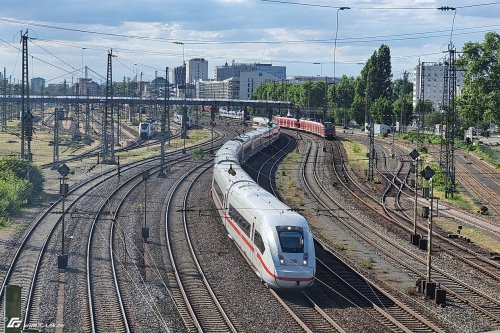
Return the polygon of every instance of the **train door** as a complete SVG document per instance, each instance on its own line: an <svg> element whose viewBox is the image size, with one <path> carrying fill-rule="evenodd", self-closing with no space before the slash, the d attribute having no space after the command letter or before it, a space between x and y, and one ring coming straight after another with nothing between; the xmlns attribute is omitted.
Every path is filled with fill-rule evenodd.
<svg viewBox="0 0 500 333"><path fill-rule="evenodd" d="M250 239L253 245L254 249L255 250L251 251L251 254L250 258L252 263L255 267L257 267L256 262L257 258L256 257L256 253L257 249L255 247L255 239L254 241L255 233L255 223L252 223L251 228L251 237Z"/></svg>

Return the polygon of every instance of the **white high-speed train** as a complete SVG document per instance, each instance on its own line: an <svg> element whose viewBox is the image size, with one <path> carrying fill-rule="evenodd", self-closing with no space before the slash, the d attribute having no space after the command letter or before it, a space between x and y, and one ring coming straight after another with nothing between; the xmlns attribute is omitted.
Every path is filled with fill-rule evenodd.
<svg viewBox="0 0 500 333"><path fill-rule="evenodd" d="M306 219L258 185L240 166L255 154L275 142L279 135L279 126L261 128L244 134L227 142L219 149L215 156L212 186L212 196L223 223L231 237L247 258L257 275L268 285L274 288L302 288L309 287L313 284L316 267L313 238Z"/></svg>

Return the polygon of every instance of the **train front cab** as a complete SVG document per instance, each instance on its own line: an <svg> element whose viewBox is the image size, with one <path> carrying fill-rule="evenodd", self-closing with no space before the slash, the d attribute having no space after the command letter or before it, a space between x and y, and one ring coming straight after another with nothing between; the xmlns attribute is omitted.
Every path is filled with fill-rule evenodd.
<svg viewBox="0 0 500 333"><path fill-rule="evenodd" d="M274 279L276 287L293 289L300 288L307 288L313 285L315 272L315 255L313 239L307 225L298 224L293 222L287 225L285 221L282 225L271 227L275 228L274 237L277 245L273 255L273 259L275 268ZM293 219L304 220L303 217L297 214ZM286 217L290 219L291 215Z"/></svg>

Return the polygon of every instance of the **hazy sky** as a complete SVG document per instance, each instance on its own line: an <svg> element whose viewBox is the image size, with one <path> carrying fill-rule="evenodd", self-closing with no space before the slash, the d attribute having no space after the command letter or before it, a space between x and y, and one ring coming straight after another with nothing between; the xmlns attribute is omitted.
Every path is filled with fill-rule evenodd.
<svg viewBox="0 0 500 333"><path fill-rule="evenodd" d="M336 53L336 75L358 75L364 62L384 43L391 49L393 76L398 79L404 70L411 71L418 61L441 61L449 44L452 23L454 28L452 40L459 51L466 41L482 42L487 31L500 31L500 1L474 0L441 1L433 0L366 0L354 1L300 0L296 1L252 0L186 0L180 1L160 0L122 1L112 0L58 0L28 1L3 1L0 17L0 66L7 68L7 75L19 79L21 75L20 31L28 28L30 37L34 38L29 44L30 64L30 77L40 76L46 78L50 84L82 76L82 63L106 77L107 50L112 49L117 56L113 62L113 80L118 81L142 71L146 80L154 78L156 69L162 77L166 66L172 67L182 65L183 47L172 42L183 42L185 58L202 57L209 61L209 77L214 77L214 68L228 62L270 62L287 67L287 75L333 75L334 45L337 13L339 18ZM441 11L436 9L443 6L455 6L457 11ZM351 9L338 10L341 5Z"/></svg>

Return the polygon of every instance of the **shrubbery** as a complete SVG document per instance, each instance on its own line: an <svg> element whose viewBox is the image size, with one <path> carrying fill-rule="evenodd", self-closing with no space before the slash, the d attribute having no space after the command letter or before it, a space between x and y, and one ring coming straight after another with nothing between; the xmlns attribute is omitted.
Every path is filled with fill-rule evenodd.
<svg viewBox="0 0 500 333"><path fill-rule="evenodd" d="M0 226L5 225L8 221L9 217L19 212L22 206L37 199L43 191L44 179L41 169L30 162L14 158L9 157L0 159Z"/></svg>

